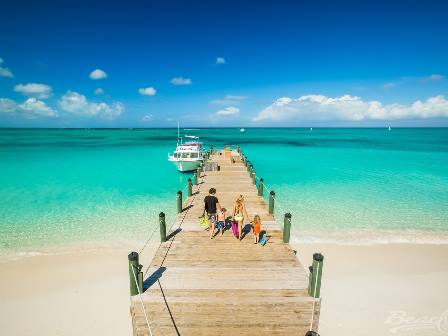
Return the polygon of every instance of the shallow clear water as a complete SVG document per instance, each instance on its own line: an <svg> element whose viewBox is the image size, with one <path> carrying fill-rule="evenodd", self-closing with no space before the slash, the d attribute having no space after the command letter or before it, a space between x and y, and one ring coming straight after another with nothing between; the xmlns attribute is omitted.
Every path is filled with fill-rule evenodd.
<svg viewBox="0 0 448 336"><path fill-rule="evenodd" d="M247 129L244 135L235 129L207 129L188 131L188 134L198 135L209 145L240 144L269 189L275 190L277 197L277 213L292 212L295 238L307 241L345 241L360 242L397 241L448 242L448 129L358 129L276 129ZM143 240L157 223L158 212L163 211L167 214L168 222L174 218L176 191L185 187L189 174L179 174L167 160L167 153L174 150L177 130L170 129L124 130L0 130L0 254L41 250L63 245L90 242L97 244L113 241Z"/></svg>

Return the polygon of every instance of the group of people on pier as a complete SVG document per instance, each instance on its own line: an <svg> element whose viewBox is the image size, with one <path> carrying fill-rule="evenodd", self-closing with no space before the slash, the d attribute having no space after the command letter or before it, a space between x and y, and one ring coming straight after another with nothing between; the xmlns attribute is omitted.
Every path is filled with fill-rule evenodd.
<svg viewBox="0 0 448 336"><path fill-rule="evenodd" d="M208 195L204 198L204 214L207 214L208 225L210 229L210 239L220 232L222 236L227 226L227 216L226 218L227 209L221 206L217 197L216 196L216 188L211 188ZM234 235L241 241L243 237L244 226L244 219L248 220L249 216L247 212L243 195L239 195L234 202L232 211L230 217L230 221ZM259 243L261 228L261 220L259 215L255 215L252 221L251 221L254 240L254 244Z"/></svg>

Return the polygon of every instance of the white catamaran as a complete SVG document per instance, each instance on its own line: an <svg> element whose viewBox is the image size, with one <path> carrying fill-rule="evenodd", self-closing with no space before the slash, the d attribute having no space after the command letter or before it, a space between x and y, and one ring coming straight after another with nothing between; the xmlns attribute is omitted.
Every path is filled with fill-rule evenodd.
<svg viewBox="0 0 448 336"><path fill-rule="evenodd" d="M182 142L179 131L179 124L178 126L178 139L176 148L173 154L168 154L168 160L173 163L180 172L184 172L193 171L197 169L202 161L204 153L203 149L203 144L198 141L200 137L186 135L183 137L191 139L194 141Z"/></svg>

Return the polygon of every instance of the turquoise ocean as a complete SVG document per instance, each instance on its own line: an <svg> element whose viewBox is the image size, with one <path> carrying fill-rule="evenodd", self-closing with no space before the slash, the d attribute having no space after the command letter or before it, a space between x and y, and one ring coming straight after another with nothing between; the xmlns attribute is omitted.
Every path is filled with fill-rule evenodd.
<svg viewBox="0 0 448 336"><path fill-rule="evenodd" d="M186 134L199 136L206 146L240 145L255 167L258 176L263 177L268 189L275 191L277 196L276 211L278 216L291 211L295 241L308 243L331 242L346 244L369 244L395 242L448 244L448 128L371 129L291 128L248 128L244 134L233 128L180 130ZM78 247L117 246L121 244L144 241L158 222L158 214L162 211L166 213L168 223L174 219L176 192L185 188L189 174L179 173L167 160L167 154L173 151L176 145L177 129L2 129L0 133L0 256L22 255Z"/></svg>

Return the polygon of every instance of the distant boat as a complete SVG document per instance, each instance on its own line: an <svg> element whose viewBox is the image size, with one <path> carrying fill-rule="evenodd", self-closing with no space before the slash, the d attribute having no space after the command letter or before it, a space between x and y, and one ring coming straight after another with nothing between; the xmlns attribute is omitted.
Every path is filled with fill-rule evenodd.
<svg viewBox="0 0 448 336"><path fill-rule="evenodd" d="M313 131L313 128L311 126L310 131Z"/></svg>
<svg viewBox="0 0 448 336"><path fill-rule="evenodd" d="M389 125L388 130L391 131L391 127Z"/></svg>
<svg viewBox="0 0 448 336"><path fill-rule="evenodd" d="M244 133L245 131L244 127L243 129L242 127L240 130L241 133Z"/></svg>

